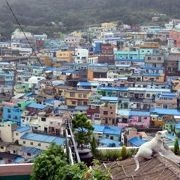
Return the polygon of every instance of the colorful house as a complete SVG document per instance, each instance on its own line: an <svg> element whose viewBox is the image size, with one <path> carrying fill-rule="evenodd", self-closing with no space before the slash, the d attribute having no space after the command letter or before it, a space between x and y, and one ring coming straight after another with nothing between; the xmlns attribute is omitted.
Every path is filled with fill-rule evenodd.
<svg viewBox="0 0 180 180"><path fill-rule="evenodd" d="M149 112L137 111L131 111L130 114L129 125L143 128L149 128L150 124L150 114Z"/></svg>
<svg viewBox="0 0 180 180"><path fill-rule="evenodd" d="M129 51L114 51L115 60L117 61L122 59L126 60L130 59L129 60L135 59L133 60L137 60L139 59L143 60L147 54L153 54L154 50L152 49L148 49L149 48L145 49L137 49Z"/></svg>
<svg viewBox="0 0 180 180"><path fill-rule="evenodd" d="M3 111L2 118L3 122L11 121L17 123L17 125L21 125L21 116L22 112L21 110L17 105L17 104L5 102L3 103L4 107L3 105Z"/></svg>

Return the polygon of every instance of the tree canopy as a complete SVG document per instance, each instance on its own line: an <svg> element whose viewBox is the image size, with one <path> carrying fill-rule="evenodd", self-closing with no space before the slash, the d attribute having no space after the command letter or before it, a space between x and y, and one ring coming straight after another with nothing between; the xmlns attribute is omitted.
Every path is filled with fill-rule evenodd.
<svg viewBox="0 0 180 180"><path fill-rule="evenodd" d="M43 152L40 156L36 158L34 162L32 180L109 180L109 176L99 169L99 166L96 165L92 168L87 167L84 163L76 163L73 165L68 164L66 156L63 149L60 146L53 144L49 147L49 149Z"/></svg>
<svg viewBox="0 0 180 180"><path fill-rule="evenodd" d="M60 0L40 0L42 1L34 0L9 0L12 7L19 20L24 26L28 30L32 30L33 32L40 33L45 32L51 34L54 32L66 31L70 31L84 28L88 25L90 25L108 21L123 21L124 23L135 24L141 24L145 22L149 22L154 13L164 13L171 17L178 18L180 15L180 5L179 0L117 0ZM7 35L13 30L16 23L13 18L11 13L4 1L0 1L0 33L7 34Z"/></svg>
<svg viewBox="0 0 180 180"><path fill-rule="evenodd" d="M91 137L94 129L91 122L87 117L85 114L77 114L74 118L72 122L74 133L75 131L75 137L79 147L80 146L82 147L83 143L85 146L85 144L89 144L91 141Z"/></svg>

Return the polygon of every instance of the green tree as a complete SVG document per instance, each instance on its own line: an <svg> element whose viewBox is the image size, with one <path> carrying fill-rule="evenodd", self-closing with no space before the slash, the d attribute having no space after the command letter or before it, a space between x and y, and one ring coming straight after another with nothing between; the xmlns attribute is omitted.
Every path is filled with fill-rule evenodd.
<svg viewBox="0 0 180 180"><path fill-rule="evenodd" d="M67 158L65 154L64 155L64 151L60 146L53 144L48 148L48 150L43 152L41 155L36 158L34 162L33 171L32 180L54 180L56 175L57 175L57 172L59 169L60 168L66 165L67 165Z"/></svg>
<svg viewBox="0 0 180 180"><path fill-rule="evenodd" d="M94 136L93 137L91 143L91 151L94 157L96 157L98 153L97 146L97 142Z"/></svg>
<svg viewBox="0 0 180 180"><path fill-rule="evenodd" d="M97 165L90 169L83 163L76 163L73 165L68 164L67 161L66 155L64 154L64 150L60 147L54 144L52 144L49 148L49 149L43 152L40 156L35 159L33 169L32 180L109 180L109 176L99 169L100 166L97 167Z"/></svg>
<svg viewBox="0 0 180 180"><path fill-rule="evenodd" d="M179 155L179 140L177 136L174 144L174 153L177 155Z"/></svg>
<svg viewBox="0 0 180 180"><path fill-rule="evenodd" d="M123 160L127 158L128 155L127 151L126 146L123 146L121 150L121 156Z"/></svg>
<svg viewBox="0 0 180 180"><path fill-rule="evenodd" d="M91 142L91 137L94 129L91 122L87 117L85 114L77 114L73 120L72 122L74 133L75 131L75 137L78 144L78 148L79 147L83 148L83 145L88 144Z"/></svg>

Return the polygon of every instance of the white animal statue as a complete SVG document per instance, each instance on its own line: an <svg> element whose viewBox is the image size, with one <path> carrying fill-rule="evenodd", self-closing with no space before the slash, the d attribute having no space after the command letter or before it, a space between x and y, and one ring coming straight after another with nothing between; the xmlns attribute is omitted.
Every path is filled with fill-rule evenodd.
<svg viewBox="0 0 180 180"><path fill-rule="evenodd" d="M136 172L139 168L139 160L137 160L141 157L142 158L149 159L154 158L152 157L158 154L162 156L163 156L162 152L164 149L164 144L166 137L167 131L165 130L163 131L158 131L155 136L152 140L141 145L137 153L134 158L136 164L136 168L135 170Z"/></svg>

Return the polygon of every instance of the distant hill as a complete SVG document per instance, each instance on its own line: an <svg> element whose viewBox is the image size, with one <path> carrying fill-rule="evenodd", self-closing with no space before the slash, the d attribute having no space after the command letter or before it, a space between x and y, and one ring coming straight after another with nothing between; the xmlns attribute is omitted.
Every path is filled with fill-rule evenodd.
<svg viewBox="0 0 180 180"><path fill-rule="evenodd" d="M21 23L27 27L30 30L37 32L47 31L47 32L71 30L78 29L90 24L95 24L100 22L116 20L121 20L125 22L130 24L137 23L141 24L149 21L154 13L164 13L171 17L180 18L180 0L8 0L15 12ZM0 0L0 33L7 35L14 27L15 22L9 10L6 5L4 0Z"/></svg>

